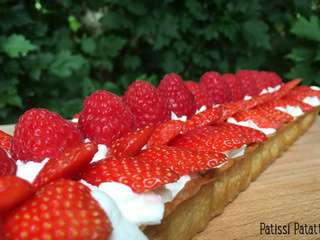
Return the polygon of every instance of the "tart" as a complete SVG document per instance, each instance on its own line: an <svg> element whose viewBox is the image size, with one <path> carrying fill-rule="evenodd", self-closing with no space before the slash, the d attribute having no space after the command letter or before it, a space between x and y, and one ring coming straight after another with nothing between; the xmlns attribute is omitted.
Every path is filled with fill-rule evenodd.
<svg viewBox="0 0 320 240"><path fill-rule="evenodd" d="M184 82L178 74L167 74L157 88L146 82L138 80L132 84L122 98L103 90L96 91L85 100L82 111L71 121L67 121L57 114L44 109L30 109L21 116L12 136L0 131L0 196L0 235L5 239L109 239L117 240L128 239L138 240L143 239L168 240L191 239L205 228L210 219L222 213L226 205L236 198L269 165L312 125L319 111L320 88L298 86L301 80L294 80L284 84L278 75L271 72L246 71L221 76L218 72L207 72L201 78L199 84L190 81Z"/></svg>

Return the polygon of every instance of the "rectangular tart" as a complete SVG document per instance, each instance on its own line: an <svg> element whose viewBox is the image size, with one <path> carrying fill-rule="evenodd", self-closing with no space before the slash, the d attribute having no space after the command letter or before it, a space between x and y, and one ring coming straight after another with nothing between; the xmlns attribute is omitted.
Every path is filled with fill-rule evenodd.
<svg viewBox="0 0 320 240"><path fill-rule="evenodd" d="M164 217L161 224L143 227L144 233L152 240L187 240L194 239L195 235L204 230L211 219L222 213L227 204L233 201L241 191L243 191L249 186L250 182L255 180L272 162L284 152L301 136L306 132L313 123L316 118L319 111L319 107L310 112L299 117L292 122L286 125L269 137L268 141L250 146L243 157L230 160L227 164L219 168L207 172L196 178L191 180L177 196L174 200L166 204Z"/></svg>

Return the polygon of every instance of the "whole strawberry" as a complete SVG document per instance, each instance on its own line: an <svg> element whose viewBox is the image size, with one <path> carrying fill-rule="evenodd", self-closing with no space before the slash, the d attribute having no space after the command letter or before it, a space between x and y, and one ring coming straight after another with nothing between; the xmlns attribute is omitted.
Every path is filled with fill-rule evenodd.
<svg viewBox="0 0 320 240"><path fill-rule="evenodd" d="M41 189L31 198L25 202L7 217L3 230L5 239L10 240L35 239L44 239L67 240L71 239L92 240L108 240L111 232L111 224L105 212L95 200L91 196L90 190L80 183L69 180L60 179L45 186Z"/></svg>
<svg viewBox="0 0 320 240"><path fill-rule="evenodd" d="M70 122L64 119L56 113L51 112L45 109L30 109L21 116L15 129L13 138L11 151L13 159L19 159L25 161L33 160L39 162L48 157L52 157L57 154L63 152L66 148L73 147L79 144L83 141L80 131Z"/></svg>
<svg viewBox="0 0 320 240"><path fill-rule="evenodd" d="M244 93L244 95L254 96L259 94L260 93L256 83L256 80L258 76L258 72L253 70L239 70L236 74L236 78L241 82Z"/></svg>
<svg viewBox="0 0 320 240"><path fill-rule="evenodd" d="M149 125L155 125L165 121L170 118L170 113L167 104L166 100L153 85L147 82L139 80L131 84L128 88L123 97L124 103L130 108L131 112L135 115L136 123L137 128L142 128Z"/></svg>
<svg viewBox="0 0 320 240"><path fill-rule="evenodd" d="M206 106L208 108L212 106L212 99L209 94L209 93L205 87L195 82L191 81L186 81L185 84L189 90L194 96L195 106L196 104L196 109L200 109L202 106Z"/></svg>
<svg viewBox="0 0 320 240"><path fill-rule="evenodd" d="M130 131L134 128L134 118L129 108L123 104L122 100L117 96L110 92L103 90L98 90L92 94L85 100L82 112L81 112L79 120L79 126L80 130L84 133L84 135L97 143L110 144L114 140L120 137Z"/></svg>
<svg viewBox="0 0 320 240"><path fill-rule="evenodd" d="M206 88L212 98L214 103L218 104L227 102L231 101L231 94L228 85L218 72L211 71L203 74L200 79L200 84Z"/></svg>
<svg viewBox="0 0 320 240"><path fill-rule="evenodd" d="M241 82L236 78L234 74L227 73L222 76L222 77L227 84L230 90L231 96L231 100L234 101L238 101L243 99L244 95L244 91L243 91Z"/></svg>
<svg viewBox="0 0 320 240"><path fill-rule="evenodd" d="M275 72L270 71L266 72L268 73L268 76L270 80L271 84L272 87L283 84L282 78Z"/></svg>
<svg viewBox="0 0 320 240"><path fill-rule="evenodd" d="M159 85L158 89L167 102L168 106L170 112L174 112L178 116L185 115L189 117L192 116L195 111L194 97L185 85L182 79L177 73L171 73L164 76Z"/></svg>

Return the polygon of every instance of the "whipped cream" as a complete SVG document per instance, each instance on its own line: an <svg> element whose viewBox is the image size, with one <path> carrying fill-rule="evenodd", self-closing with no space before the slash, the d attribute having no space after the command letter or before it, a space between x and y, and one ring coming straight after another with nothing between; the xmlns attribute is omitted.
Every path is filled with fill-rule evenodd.
<svg viewBox="0 0 320 240"><path fill-rule="evenodd" d="M251 100L252 98L252 96L246 95L245 95L243 99L243 100L248 101L246 100Z"/></svg>
<svg viewBox="0 0 320 240"><path fill-rule="evenodd" d="M280 107L282 106L276 107L274 108L280 111L284 112L292 116L293 117L298 117L304 114L304 113L300 107L298 106L291 106L287 105L286 107Z"/></svg>
<svg viewBox="0 0 320 240"><path fill-rule="evenodd" d="M230 123L237 125L243 126L255 129L262 132L266 135L270 135L275 133L276 131L276 129L272 128L261 128L256 125L252 120L242 121L239 122L235 119L231 117L229 118L228 118L227 122Z"/></svg>
<svg viewBox="0 0 320 240"><path fill-rule="evenodd" d="M133 192L129 186L119 183L115 182L105 182L100 184L99 187L100 190L110 196L116 204L123 216L128 220L133 223L137 225L151 225L160 224L163 217L164 212L165 208L165 203L171 201L179 192L191 178L188 176L182 176L177 182L164 185L163 187L154 191L150 191L145 193L137 193Z"/></svg>
<svg viewBox="0 0 320 240"><path fill-rule="evenodd" d="M246 144L241 147L237 149L235 149L225 152L225 155L229 158L235 158L244 156L246 148L247 148L247 145Z"/></svg>
<svg viewBox="0 0 320 240"><path fill-rule="evenodd" d="M320 87L316 86L311 86L309 87L313 90L320 91Z"/></svg>
<svg viewBox="0 0 320 240"><path fill-rule="evenodd" d="M17 172L16 175L21 178L31 183L33 182L38 174L49 160L49 158L46 158L40 162L38 162L30 161L26 162L19 160L16 161L17 168Z"/></svg>
<svg viewBox="0 0 320 240"><path fill-rule="evenodd" d="M277 85L274 87L268 87L262 90L259 95L267 94L268 93L272 93L278 91L281 87L281 85Z"/></svg>
<svg viewBox="0 0 320 240"><path fill-rule="evenodd" d="M320 106L320 99L316 96L312 96L314 97L307 97L303 99L303 102L314 107Z"/></svg>
<svg viewBox="0 0 320 240"><path fill-rule="evenodd" d="M79 118L74 118L70 120L70 121L74 123L78 123L79 122Z"/></svg>
<svg viewBox="0 0 320 240"><path fill-rule="evenodd" d="M97 187L90 184L83 180L79 181L86 186L91 190L91 195L99 204L108 216L111 222L113 230L111 235L110 240L129 240L127 239L136 240L148 240L148 239L135 223L133 223L123 216L116 203L112 198L102 191Z"/></svg>
<svg viewBox="0 0 320 240"><path fill-rule="evenodd" d="M207 110L207 107L204 105L202 106L198 109L196 110L195 115L204 111Z"/></svg>
<svg viewBox="0 0 320 240"><path fill-rule="evenodd" d="M188 121L187 120L187 116L185 115L181 115L183 116L179 117L173 112L171 112L171 120L178 120L184 122Z"/></svg>
<svg viewBox="0 0 320 240"><path fill-rule="evenodd" d="M106 158L108 151L108 149L106 145L104 144L98 144L98 150L95 154L90 163L98 162L99 161Z"/></svg>

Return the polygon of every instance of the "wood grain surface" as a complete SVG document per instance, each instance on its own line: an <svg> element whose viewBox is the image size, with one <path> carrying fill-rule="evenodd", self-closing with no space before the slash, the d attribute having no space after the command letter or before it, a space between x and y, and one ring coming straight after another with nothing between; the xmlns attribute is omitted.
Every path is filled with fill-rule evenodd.
<svg viewBox="0 0 320 240"><path fill-rule="evenodd" d="M206 229L195 238L196 240L235 239L314 239L320 239L320 234L308 235L295 235L293 231L293 223L298 222L301 224L320 224L320 118L318 118L310 130L303 136L285 153L272 164L268 169L263 172L255 182L251 183L248 189L240 194L234 201L227 206L223 214L215 218L211 221ZM260 223L273 224L286 224L290 223L291 229L291 235L274 235L260 234ZM4 126L0 126L1 130L12 133L14 128L11 124Z"/></svg>
<svg viewBox="0 0 320 240"><path fill-rule="evenodd" d="M320 234L308 235L295 235L293 231L295 222L302 224L320 224L320 119L318 118L316 122L306 134L299 139L296 143L261 174L256 181L251 183L248 189L240 194L234 201L227 206L223 214L215 218L211 221L206 229L195 238L196 240L235 239L239 240L254 239L320 239ZM268 235L264 234L260 235L260 222L276 224L286 224L290 223L290 235Z"/></svg>

